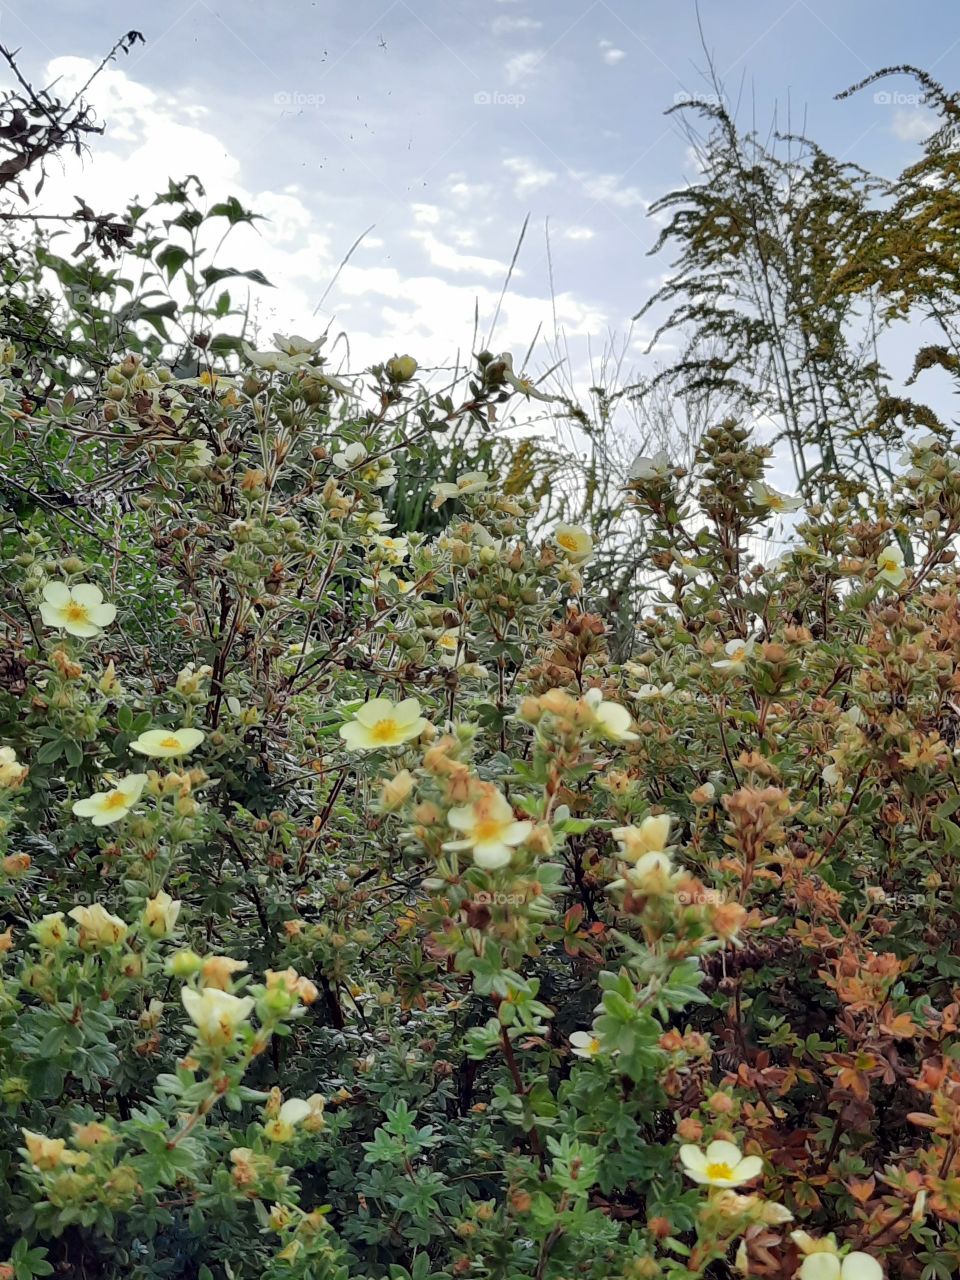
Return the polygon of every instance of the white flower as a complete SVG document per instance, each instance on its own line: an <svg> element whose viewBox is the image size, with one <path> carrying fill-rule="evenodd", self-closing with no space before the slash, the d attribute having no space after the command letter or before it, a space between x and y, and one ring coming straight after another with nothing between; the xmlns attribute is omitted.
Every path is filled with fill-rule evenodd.
<svg viewBox="0 0 960 1280"><path fill-rule="evenodd" d="M712 667L719 669L726 670L736 673L742 673L745 669L746 660L751 656L755 647L755 641L751 639L744 640L734 639L727 642L723 647L727 657L713 662Z"/></svg>
<svg viewBox="0 0 960 1280"><path fill-rule="evenodd" d="M200 1039L210 1044L225 1043L232 1040L238 1026L245 1021L254 1008L255 1002L252 997L239 997L213 987L206 987L201 991L187 987L182 989L181 996L185 1011L197 1028Z"/></svg>
<svg viewBox="0 0 960 1280"><path fill-rule="evenodd" d="M116 607L112 604L103 602L103 595L99 588L92 584L78 584L71 587L65 582L48 582L43 591L43 602L40 606L41 617L47 627L61 629L74 636L88 638L98 635L101 630L112 623L116 615Z"/></svg>
<svg viewBox="0 0 960 1280"><path fill-rule="evenodd" d="M400 564L409 554L409 542L405 536L392 537L387 535L376 535L373 539L376 546L380 548L384 558L391 564Z"/></svg>
<svg viewBox="0 0 960 1280"><path fill-rule="evenodd" d="M154 937L161 938L171 933L175 927L182 905L181 901L173 899L166 891L160 890L154 897L147 900L143 915L143 926Z"/></svg>
<svg viewBox="0 0 960 1280"><path fill-rule="evenodd" d="M883 1271L876 1259L863 1251L854 1251L841 1258L839 1254L836 1239L832 1234L819 1239L802 1230L791 1231L791 1239L805 1256L797 1275L799 1280L883 1280Z"/></svg>
<svg viewBox="0 0 960 1280"><path fill-rule="evenodd" d="M567 558L574 564L585 563L592 555L594 546L592 536L581 526L559 523L556 528L553 535L553 539Z"/></svg>
<svg viewBox="0 0 960 1280"><path fill-rule="evenodd" d="M264 1134L268 1140L279 1143L287 1142L292 1138L295 1127L310 1116L314 1112L310 1101L298 1098L290 1098L281 1105L278 1115L264 1126Z"/></svg>
<svg viewBox="0 0 960 1280"><path fill-rule="evenodd" d="M667 452L660 450L652 458L637 454L630 464L628 475L629 481L648 481L665 477L672 468Z"/></svg>
<svg viewBox="0 0 960 1280"><path fill-rule="evenodd" d="M7 789L14 789L19 787L28 774L28 766L18 763L15 750L11 747L1 747L0 752L0 790Z"/></svg>
<svg viewBox="0 0 960 1280"><path fill-rule="evenodd" d="M825 765L822 771L822 778L825 784L832 788L836 788L840 786L843 780L843 776L836 763Z"/></svg>
<svg viewBox="0 0 960 1280"><path fill-rule="evenodd" d="M661 686L650 683L646 683L640 686L636 691L634 695L636 699L641 701L663 699L667 698L675 691L675 686L671 681Z"/></svg>
<svg viewBox="0 0 960 1280"><path fill-rule="evenodd" d="M393 586L402 596L414 590L415 584L412 580L398 578L396 574L389 570L383 569L379 573L376 579L364 577L360 579L362 585L369 590L376 590L386 585Z"/></svg>
<svg viewBox="0 0 960 1280"><path fill-rule="evenodd" d="M491 483L486 473L480 472L468 472L459 477L455 482L438 482L431 485L431 491L435 496L433 507L437 509L450 499L480 492L488 488Z"/></svg>
<svg viewBox="0 0 960 1280"><path fill-rule="evenodd" d="M104 826L123 819L140 798L147 781L147 774L128 774L111 790L100 792L75 802L72 807L72 812L78 816L91 818L93 826Z"/></svg>
<svg viewBox="0 0 960 1280"><path fill-rule="evenodd" d="M904 568L904 554L902 549L897 543L893 542L883 549L877 557L878 578L882 579L895 588L900 586L906 578L906 572Z"/></svg>
<svg viewBox="0 0 960 1280"><path fill-rule="evenodd" d="M674 867L667 852L651 851L640 856L634 865L624 869L623 879L611 883L610 888L621 888L627 886L646 896L660 896L668 894L673 888Z"/></svg>
<svg viewBox="0 0 960 1280"><path fill-rule="evenodd" d="M803 506L803 497L790 497L757 480L751 484L751 494L754 504L778 513L795 511Z"/></svg>
<svg viewBox="0 0 960 1280"><path fill-rule="evenodd" d="M319 339L312 341L308 340L297 334L285 335L278 333L273 333L274 340L279 350L288 356L307 356L317 354L326 341L326 335L322 335Z"/></svg>
<svg viewBox="0 0 960 1280"><path fill-rule="evenodd" d="M853 1251L841 1260L836 1254L822 1252L813 1254L804 1259L798 1274L800 1280L883 1280L883 1271L881 1265L870 1255L861 1251Z"/></svg>
<svg viewBox="0 0 960 1280"><path fill-rule="evenodd" d="M381 508L357 513L356 520L361 531L367 534L378 534L395 527L393 522L388 521L385 513Z"/></svg>
<svg viewBox="0 0 960 1280"><path fill-rule="evenodd" d="M621 844L620 857L625 861L636 862L643 856L651 852L661 853L667 848L672 818L669 813L659 815L649 815L643 819L639 826L624 826L613 829L611 835Z"/></svg>
<svg viewBox="0 0 960 1280"><path fill-rule="evenodd" d="M188 754L198 746L205 738L203 731L195 728L182 728L178 730L161 729L149 730L141 733L137 739L130 743L130 749L144 755L159 758L171 758Z"/></svg>
<svg viewBox="0 0 960 1280"><path fill-rule="evenodd" d="M398 746L417 737L422 733L428 722L422 715L419 701L413 697L397 703L385 698L377 698L369 701L359 708L352 719L340 727L339 735L347 746L355 750L372 750L384 747Z"/></svg>
<svg viewBox="0 0 960 1280"><path fill-rule="evenodd" d="M631 730L632 719L627 709L616 703L603 700L600 689L590 689L583 699L593 712L596 726L604 737L621 742L638 740L639 735Z"/></svg>
<svg viewBox="0 0 960 1280"><path fill-rule="evenodd" d="M709 1144L705 1151L692 1144L683 1144L678 1151L685 1172L694 1182L721 1187L735 1187L756 1178L762 1170L763 1162L759 1156L743 1156L741 1151L734 1143L722 1140L715 1140Z"/></svg>
<svg viewBox="0 0 960 1280"><path fill-rule="evenodd" d="M488 870L495 870L509 865L514 849L523 843L534 827L531 821L516 821L512 807L500 791L491 786L472 804L452 808L447 815L448 825L462 834L462 838L444 843L443 848L450 850L472 850L474 864Z"/></svg>
<svg viewBox="0 0 960 1280"><path fill-rule="evenodd" d="M67 915L80 926L79 942L81 946L111 946L123 941L127 932L127 925L122 919L109 913L99 902L88 906L76 906Z"/></svg>
<svg viewBox="0 0 960 1280"><path fill-rule="evenodd" d="M516 390L522 392L526 397L548 402L560 398L545 393L538 390L533 382L529 378L519 377L514 373L512 353L506 352L499 355L498 359L504 366L503 376L505 381Z"/></svg>
<svg viewBox="0 0 960 1280"><path fill-rule="evenodd" d="M591 1059L597 1056L601 1050L600 1040L589 1032L583 1031L576 1031L570 1035L570 1043L574 1054L582 1058Z"/></svg>
<svg viewBox="0 0 960 1280"><path fill-rule="evenodd" d="M453 668L461 666L465 661L465 644L459 628L454 627L443 630L435 642L440 651L440 664L446 667Z"/></svg>
<svg viewBox="0 0 960 1280"><path fill-rule="evenodd" d="M242 347L243 353L249 363L268 372L294 373L299 368L310 361L313 353L301 352L290 354L278 351L257 352L243 342Z"/></svg>
<svg viewBox="0 0 960 1280"><path fill-rule="evenodd" d="M361 464L368 456L368 451L362 443L358 441L346 445L343 450L333 455L333 464L342 470L350 469Z"/></svg>
<svg viewBox="0 0 960 1280"><path fill-rule="evenodd" d="M369 457L368 451L362 443L358 441L348 445L341 451L333 455L333 463L341 470L359 471L358 480L375 488L388 487L396 478L396 467L389 458L371 459L368 465L364 465Z"/></svg>

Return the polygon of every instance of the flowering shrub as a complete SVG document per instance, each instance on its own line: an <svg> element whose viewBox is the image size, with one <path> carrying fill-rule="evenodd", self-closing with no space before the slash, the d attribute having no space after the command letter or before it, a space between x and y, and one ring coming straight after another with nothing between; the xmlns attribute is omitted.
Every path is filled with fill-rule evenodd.
<svg viewBox="0 0 960 1280"><path fill-rule="evenodd" d="M765 484L766 452L731 422L701 440L692 487L666 459L638 460L626 495L647 528L650 603L630 659L615 665L581 579L595 547L584 527L538 528L536 499L505 492L495 473L430 483L440 533L395 528L383 502L400 466L415 465L425 438L530 390L508 359L482 355L463 403L426 393L408 356L377 366L366 389L329 373L321 343L277 335L275 352L248 351L235 377L213 362L195 379L127 354L105 370L95 394L25 403L17 347L4 351L4 412L13 454L39 441L76 490L106 474L133 499L102 522L41 508L9 515L3 530L4 644L0 776L4 965L0 1062L4 1163L2 1275L324 1278L798 1276L805 1280L951 1276L960 1264L960 1081L956 753L960 591L952 546L960 525L960 452L932 437L914 446L893 494L860 492L805 506L794 545L777 564L752 564L747 539L793 501Z"/></svg>

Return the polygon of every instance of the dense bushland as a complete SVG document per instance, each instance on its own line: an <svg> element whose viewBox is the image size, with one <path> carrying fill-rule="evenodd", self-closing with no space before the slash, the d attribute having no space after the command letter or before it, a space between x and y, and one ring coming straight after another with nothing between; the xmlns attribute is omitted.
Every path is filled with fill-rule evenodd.
<svg viewBox="0 0 960 1280"><path fill-rule="evenodd" d="M953 100L931 85L946 121L915 167L888 189L809 148L781 163L707 105L706 176L664 234L687 245L666 294L691 340L682 362L647 383L599 391L588 409L549 399L583 433L587 466L537 437L512 442L497 426L512 407L546 395L506 353L478 352L467 375L438 392L404 353L360 373L332 366L323 337L255 342L229 288L257 272L205 257L203 233L254 217L233 200L208 206L199 187L174 183L148 208L66 215L89 233L73 257L11 217L3 266L0 360L0 811L3 986L0 990L0 1275L199 1280L690 1277L950 1277L960 1266L960 797L956 749L960 719L960 452L932 409L893 390L863 333L922 312L944 332L916 363L956 373ZM3 108L19 183L59 147L81 142L88 117L24 84ZM685 460L654 450L618 473L610 406L631 401ZM795 451L800 496L788 499L769 483L771 456L744 424L767 413ZM761 564L750 550L781 512L797 521L786 554ZM679 387L694 434L678 441L663 386Z"/></svg>

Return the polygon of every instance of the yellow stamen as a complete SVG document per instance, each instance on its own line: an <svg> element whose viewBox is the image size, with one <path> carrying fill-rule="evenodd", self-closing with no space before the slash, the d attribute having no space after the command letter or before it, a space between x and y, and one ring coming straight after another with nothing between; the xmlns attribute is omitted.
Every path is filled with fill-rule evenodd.
<svg viewBox="0 0 960 1280"><path fill-rule="evenodd" d="M474 827L474 837L478 842L485 843L498 839L504 831L504 824L494 819L481 819Z"/></svg>
<svg viewBox="0 0 960 1280"><path fill-rule="evenodd" d="M397 736L398 728L396 721L390 717L377 721L371 730L371 736L375 741L383 743L388 742Z"/></svg>
<svg viewBox="0 0 960 1280"><path fill-rule="evenodd" d="M173 735L169 735L161 740L159 744L163 749L179 749L182 745L179 739Z"/></svg>
<svg viewBox="0 0 960 1280"><path fill-rule="evenodd" d="M80 603L71 600L65 607L63 611L66 619L71 622L76 623L84 623L88 621L88 612L87 607Z"/></svg>
<svg viewBox="0 0 960 1280"><path fill-rule="evenodd" d="M725 1162L707 1163L705 1172L707 1177L712 1180L730 1180L733 1176L733 1170L730 1165Z"/></svg>
<svg viewBox="0 0 960 1280"><path fill-rule="evenodd" d="M102 802L102 806L105 811L112 811L123 808L128 807L129 803L128 797L118 789L107 794Z"/></svg>

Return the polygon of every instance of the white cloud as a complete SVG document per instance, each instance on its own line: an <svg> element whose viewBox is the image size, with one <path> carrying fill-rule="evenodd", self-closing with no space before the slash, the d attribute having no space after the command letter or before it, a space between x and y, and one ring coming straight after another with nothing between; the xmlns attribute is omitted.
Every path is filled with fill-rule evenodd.
<svg viewBox="0 0 960 1280"><path fill-rule="evenodd" d="M614 205L620 208L629 208L646 205L647 199L638 188L630 185L621 185L622 180L618 175L580 172L573 175L579 181L584 192L590 199Z"/></svg>
<svg viewBox="0 0 960 1280"><path fill-rule="evenodd" d="M496 36L512 34L518 32L539 30L544 25L541 21L524 16L515 16L503 15L495 18L491 25L491 31Z"/></svg>
<svg viewBox="0 0 960 1280"><path fill-rule="evenodd" d="M508 84L513 85L526 81L536 73L545 55L543 50L530 50L510 58L505 64L504 69Z"/></svg>
<svg viewBox="0 0 960 1280"><path fill-rule="evenodd" d="M919 109L906 109L898 108L895 112L891 130L898 139L907 142L923 141L933 133L937 125L936 116L931 112Z"/></svg>
<svg viewBox="0 0 960 1280"><path fill-rule="evenodd" d="M432 265L454 273L466 272L487 277L496 276L503 277L507 270L507 265L491 258L460 253L455 249L441 242L430 231L414 230L409 233L411 238L422 244Z"/></svg>
<svg viewBox="0 0 960 1280"><path fill-rule="evenodd" d="M562 233L562 238L573 241L587 241L595 238L595 233L591 228L583 226L569 226Z"/></svg>
<svg viewBox="0 0 960 1280"><path fill-rule="evenodd" d="M611 41L605 39L599 41L598 47L605 62L610 65L615 65L621 61L627 56L625 51L615 46Z"/></svg>
<svg viewBox="0 0 960 1280"><path fill-rule="evenodd" d="M496 314L505 263L476 250L490 243L490 229L503 236L507 257L513 246L495 206L512 188L526 194L553 184L559 175L525 157L511 157L498 180L470 181L464 172L449 174L432 202L396 203L377 222L377 235L364 237L316 315L314 311L362 223L356 202L338 201L302 180L274 190L253 180L214 131L221 105L213 98L204 114L193 110L193 92L157 94L119 69L109 68L89 96L109 125L86 164L72 158L52 169L36 209L49 212L71 207L74 193L82 195L97 209L121 210L135 196L145 200L166 186L167 174L200 173L210 202L232 195L268 220L235 227L219 259L222 265L261 269L275 288L249 285L252 314L266 343L274 329L316 335L329 326L331 359L355 372L416 341L416 355L437 366L470 349L476 306L483 337ZM552 309L570 340L602 337L611 319L597 306L568 289L551 301L546 284L524 283L522 261L502 305L493 342L497 349L512 349L519 358L539 328L552 330ZM46 80L60 76L66 91L87 80L94 67L90 61L59 58L47 68ZM237 302L243 303L248 281L228 284ZM341 336L345 314L349 314L349 345ZM252 120L269 130L269 118Z"/></svg>
<svg viewBox="0 0 960 1280"><path fill-rule="evenodd" d="M435 205L420 203L412 203L411 208L415 222L419 224L435 226L439 223L441 215L440 209Z"/></svg>
<svg viewBox="0 0 960 1280"><path fill-rule="evenodd" d="M514 194L521 197L543 188L555 182L558 176L556 172L542 167L528 157L509 157L504 160L504 167L515 176Z"/></svg>

